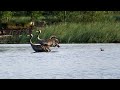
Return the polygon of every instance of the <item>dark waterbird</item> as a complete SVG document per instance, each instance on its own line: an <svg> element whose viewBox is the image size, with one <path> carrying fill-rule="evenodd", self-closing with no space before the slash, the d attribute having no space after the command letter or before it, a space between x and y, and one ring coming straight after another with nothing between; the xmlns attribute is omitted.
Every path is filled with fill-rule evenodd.
<svg viewBox="0 0 120 90"><path fill-rule="evenodd" d="M99 49L102 51L104 51L104 49L102 48Z"/></svg>
<svg viewBox="0 0 120 90"><path fill-rule="evenodd" d="M46 44L47 45L43 44L45 45L37 44L33 44L31 38L32 40L33 36L34 35L30 34L30 42L32 49L36 52L50 52L52 50L50 50L48 45Z"/></svg>
<svg viewBox="0 0 120 90"><path fill-rule="evenodd" d="M55 36L51 36L50 38L46 40L42 39L39 38L39 34L38 36L39 44L33 44L31 38L32 40L33 36L31 33L30 38L30 42L31 46L35 52L50 52L50 50L51 52L50 47L57 47L55 46L60 47L59 45L59 41L58 40Z"/></svg>

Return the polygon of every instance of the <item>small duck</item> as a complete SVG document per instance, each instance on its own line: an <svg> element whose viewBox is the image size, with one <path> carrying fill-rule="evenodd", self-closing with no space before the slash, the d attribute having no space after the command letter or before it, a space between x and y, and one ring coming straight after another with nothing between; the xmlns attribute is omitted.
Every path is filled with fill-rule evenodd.
<svg viewBox="0 0 120 90"><path fill-rule="evenodd" d="M104 49L100 48L101 51L104 51Z"/></svg>

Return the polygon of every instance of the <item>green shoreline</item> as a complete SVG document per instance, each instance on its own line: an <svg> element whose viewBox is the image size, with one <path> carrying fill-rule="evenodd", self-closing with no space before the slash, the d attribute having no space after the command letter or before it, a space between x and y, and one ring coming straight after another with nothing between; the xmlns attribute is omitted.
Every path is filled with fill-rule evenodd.
<svg viewBox="0 0 120 90"><path fill-rule="evenodd" d="M120 43L120 23L118 22L96 22L92 23L65 23L67 24L63 23L55 25L46 26L43 30L42 28L42 33L40 34L40 38L46 39L50 37L52 35L56 35L62 44L63 43ZM29 43L29 39L30 37L25 36L27 35L22 35L21 37L15 36L11 38L6 38L2 40L4 40L3 43L8 44L6 43L10 44L8 43L24 44ZM32 39L34 43L37 43L37 37L38 33L36 31L40 29L38 28L36 29L34 29L32 33L34 36L34 38Z"/></svg>

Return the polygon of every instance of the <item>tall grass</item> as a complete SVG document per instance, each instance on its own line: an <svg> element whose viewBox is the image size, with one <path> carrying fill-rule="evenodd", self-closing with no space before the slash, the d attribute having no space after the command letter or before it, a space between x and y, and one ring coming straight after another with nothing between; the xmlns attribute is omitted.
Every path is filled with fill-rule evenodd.
<svg viewBox="0 0 120 90"><path fill-rule="evenodd" d="M48 26L43 29L42 28L42 33L40 34L40 38L46 39L50 37L52 35L56 35L60 41L60 43L120 43L120 23L118 22L96 22L92 23L63 23L56 25L52 25ZM15 36L8 39L7 39L5 43L29 43L29 41L30 37L25 34L21 35L23 36ZM40 29L38 28L34 30L33 31L34 38L31 40L35 43L39 42L38 41L37 38L38 32L35 32Z"/></svg>
<svg viewBox="0 0 120 90"><path fill-rule="evenodd" d="M118 22L95 22L93 23L68 23L64 24L64 23L57 25L52 25L47 27L43 30L42 31L41 35L39 36L42 38L48 38L52 35L56 35L59 39L61 43L109 43L120 42L120 23Z"/></svg>

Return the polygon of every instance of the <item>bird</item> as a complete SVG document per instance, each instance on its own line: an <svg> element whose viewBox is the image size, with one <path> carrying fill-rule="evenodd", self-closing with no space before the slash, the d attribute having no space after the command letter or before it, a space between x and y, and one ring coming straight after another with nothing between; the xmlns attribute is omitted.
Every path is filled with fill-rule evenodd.
<svg viewBox="0 0 120 90"><path fill-rule="evenodd" d="M104 51L104 49L102 48L99 49L102 51Z"/></svg>
<svg viewBox="0 0 120 90"><path fill-rule="evenodd" d="M43 45L47 45L48 44L45 40L40 38L39 35L41 34L41 30L37 31L39 32L37 38L38 39L40 44Z"/></svg>

